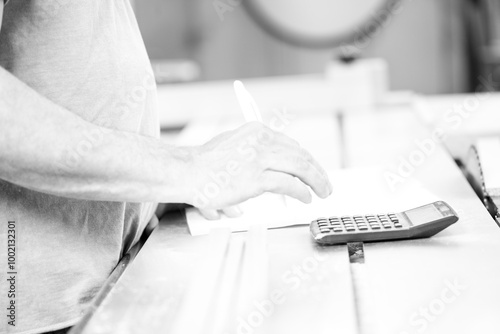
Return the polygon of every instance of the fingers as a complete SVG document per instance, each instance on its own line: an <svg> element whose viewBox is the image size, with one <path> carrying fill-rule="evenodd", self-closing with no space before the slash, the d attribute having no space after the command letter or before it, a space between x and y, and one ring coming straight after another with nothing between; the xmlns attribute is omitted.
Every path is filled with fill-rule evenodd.
<svg viewBox="0 0 500 334"><path fill-rule="evenodd" d="M242 214L235 208L227 206L241 202L267 191L290 196L306 203L310 203L312 199L309 187L320 197L324 198L331 194L332 186L325 171L315 159L294 140L287 136L272 130L259 123L250 123L237 130L232 131L220 136L203 146L206 154L201 155L199 166L206 169L201 172L200 183L205 182L217 183L220 187L219 192L216 198L211 198L208 204L202 207L218 208L226 208L219 210L200 209L201 214L209 220L219 219L222 212L229 217L237 217ZM227 175L230 182L223 185L219 184L221 174ZM238 166L238 172L232 173L227 170L230 163ZM246 155L247 151L253 153Z"/></svg>
<svg viewBox="0 0 500 334"><path fill-rule="evenodd" d="M233 206L222 209L222 211L227 217L231 218L235 218L240 217L243 213L239 206L235 205L237 206Z"/></svg>
<svg viewBox="0 0 500 334"><path fill-rule="evenodd" d="M298 179L288 174L280 172L272 171L266 171L263 176L264 180L263 179L264 191L262 192L270 192L289 196L294 198L305 203L311 203L312 197L307 186Z"/></svg>
<svg viewBox="0 0 500 334"><path fill-rule="evenodd" d="M299 143L293 139L285 135L258 124L253 124L252 129L260 133L261 142L260 143L263 150L263 158L268 161L263 165L267 165L269 169L280 172L284 172L299 178L303 182L310 186L317 195L322 198L326 198L332 193L333 189L326 172L322 167L312 156L309 152L300 147Z"/></svg>
<svg viewBox="0 0 500 334"><path fill-rule="evenodd" d="M218 210L212 209L198 209L202 215L202 216L208 220L216 220L220 219L220 212L219 214Z"/></svg>
<svg viewBox="0 0 500 334"><path fill-rule="evenodd" d="M324 169L318 162L308 151L301 148L299 152L303 159L305 159L314 166L314 167L319 173L322 177L322 178L326 180L328 185L329 191L328 195L330 195L333 190L333 187L330 181L327 173Z"/></svg>
<svg viewBox="0 0 500 334"><path fill-rule="evenodd" d="M208 220L217 220L221 218L220 211L222 211L227 217L231 218L235 218L240 217L243 213L243 212L239 206L235 205L236 206L232 206L222 209L223 210L209 209L202 209L198 208L198 209L202 215L202 216Z"/></svg>
<svg viewBox="0 0 500 334"><path fill-rule="evenodd" d="M328 197L331 193L333 189L326 172L308 152L299 147L297 148L283 150L282 152L270 154L266 157L266 164L270 170L289 174L298 178L304 183L311 187L313 190L319 197L324 198Z"/></svg>

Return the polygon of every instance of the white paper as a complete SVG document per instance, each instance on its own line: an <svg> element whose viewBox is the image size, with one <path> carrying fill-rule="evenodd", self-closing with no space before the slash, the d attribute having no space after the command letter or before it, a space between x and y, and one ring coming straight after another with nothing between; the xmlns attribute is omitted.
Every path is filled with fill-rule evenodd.
<svg viewBox="0 0 500 334"><path fill-rule="evenodd" d="M490 137L488 138L482 138L477 141L476 146L481 162L481 166L483 175L484 183L486 190L490 196L500 196L500 176L498 172L500 168L500 141L498 137Z"/></svg>
<svg viewBox="0 0 500 334"><path fill-rule="evenodd" d="M250 200L240 205L244 213L241 217L235 218L224 217L216 221L208 221L194 208L187 210L186 215L190 232L193 236L208 234L212 228L230 228L233 232L248 231L250 224L261 224L266 226L270 229L302 225L309 225L311 221L320 217L339 216L361 214L372 214L404 211L439 200L446 200L437 197L426 189L418 180L410 178L394 190L389 187L384 178L384 171L376 168L368 169L351 169L334 171L328 174L334 187L333 195L326 199L314 198L312 204L305 204L288 197L284 201L282 196L267 194Z"/></svg>

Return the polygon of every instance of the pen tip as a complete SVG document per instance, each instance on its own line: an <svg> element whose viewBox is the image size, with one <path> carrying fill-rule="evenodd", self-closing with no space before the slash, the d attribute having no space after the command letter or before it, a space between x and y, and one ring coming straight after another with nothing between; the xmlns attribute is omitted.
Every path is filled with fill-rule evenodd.
<svg viewBox="0 0 500 334"><path fill-rule="evenodd" d="M234 86L235 88L238 87L244 87L243 83L239 80L235 80L234 82Z"/></svg>

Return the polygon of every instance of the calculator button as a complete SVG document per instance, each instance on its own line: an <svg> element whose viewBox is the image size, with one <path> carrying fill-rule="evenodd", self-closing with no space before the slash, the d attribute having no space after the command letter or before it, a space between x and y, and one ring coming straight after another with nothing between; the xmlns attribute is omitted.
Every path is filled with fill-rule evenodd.
<svg viewBox="0 0 500 334"><path fill-rule="evenodd" d="M373 225L375 226L371 226L371 228L377 230L375 229L380 229L381 227L377 225Z"/></svg>
<svg viewBox="0 0 500 334"><path fill-rule="evenodd" d="M390 229L391 227L391 225L387 224L382 225L385 227L383 228Z"/></svg>
<svg viewBox="0 0 500 334"><path fill-rule="evenodd" d="M393 225L397 228L402 228L402 225L398 223L398 224Z"/></svg>
<svg viewBox="0 0 500 334"><path fill-rule="evenodd" d="M355 231L355 228L351 226L345 228L347 229L345 230L350 231Z"/></svg>
<svg viewBox="0 0 500 334"><path fill-rule="evenodd" d="M366 226L359 226L358 229L361 230L368 230L368 227Z"/></svg>

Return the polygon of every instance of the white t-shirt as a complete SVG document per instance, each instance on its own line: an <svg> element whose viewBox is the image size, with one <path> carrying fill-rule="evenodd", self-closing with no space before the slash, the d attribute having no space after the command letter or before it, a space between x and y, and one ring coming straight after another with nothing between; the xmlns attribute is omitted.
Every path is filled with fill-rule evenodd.
<svg viewBox="0 0 500 334"><path fill-rule="evenodd" d="M149 60L129 0L10 0L5 7L0 39L0 65L46 97L85 119L96 124L153 137L159 137L159 129L156 90ZM16 291L16 327L7 325L6 317L7 297L7 283L3 278L0 284L0 332L15 333L31 333L55 330L75 324L123 255L140 237L146 225L153 215L156 203L124 203L75 200L39 193L0 180L0 277L4 277L7 265L7 221L16 221L17 274ZM86 147L81 147L69 147L61 163L67 166L76 166ZM98 134L89 134L89 142L101 140Z"/></svg>

